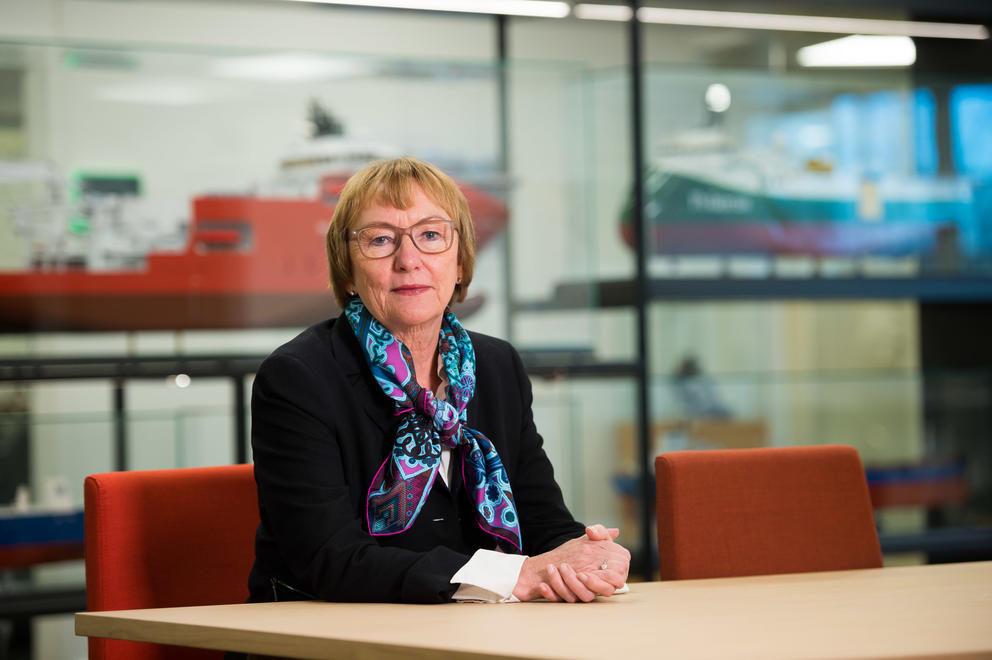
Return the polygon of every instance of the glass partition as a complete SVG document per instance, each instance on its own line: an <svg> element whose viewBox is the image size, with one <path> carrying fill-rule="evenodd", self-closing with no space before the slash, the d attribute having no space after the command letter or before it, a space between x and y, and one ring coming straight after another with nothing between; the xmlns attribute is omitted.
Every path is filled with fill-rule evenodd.
<svg viewBox="0 0 992 660"><path fill-rule="evenodd" d="M599 334L587 299L550 323L538 315L514 315L514 306L545 298L562 279L582 278L593 268L594 224L589 213L598 185L592 166L596 142L587 70L581 65L522 60L503 67L491 60L440 60L256 49L147 47L51 42L0 42L0 83L10 121L0 123L0 354L3 360L77 359L119 357L122 362L162 356L265 355L304 327L338 313L328 287L323 235L346 176L374 159L410 153L435 163L459 181L472 209L477 235L477 261L469 299L455 310L470 329L512 338L529 364L587 363L598 358ZM51 508L47 492L62 488L61 506L81 510L84 476L117 468L152 469L228 463L236 460L233 384L221 368L217 378L151 378L82 379L6 382L0 392L0 428L19 458L5 475L3 501L34 510ZM535 401L536 415L570 502L583 510L591 500L581 486L587 463L581 458L599 443L572 414L593 399L556 382ZM26 589L83 579L77 566L42 565L24 575ZM612 416L629 415L629 404Z"/></svg>
<svg viewBox="0 0 992 660"><path fill-rule="evenodd" d="M918 298L987 299L992 273L992 199L987 155L989 80L932 83L905 72L837 73L645 66L646 242L631 233L630 79L625 70L547 61L436 60L229 48L174 49L21 42L0 44L0 84L13 109L0 133L0 353L12 357L231 353L265 354L307 325L337 313L328 284L322 236L346 175L373 158L408 153L434 161L462 183L477 223L478 256L469 299L457 311L470 329L511 338L536 378L534 411L569 504L580 518L622 526L624 542L638 549L633 421L637 416L634 248L648 249L649 376L653 451L693 447L842 443L856 445L874 476L884 481L896 470L949 469L967 482L967 499L950 501L942 523L924 502L904 517L884 511L882 530L987 521L989 458L973 439L990 406L986 376L929 371L920 357ZM132 467L167 467L233 461L230 383L206 380L185 392L159 382L128 382L126 434ZM32 487L63 471L75 489L85 473L110 469L114 462L112 384L24 385L25 399L8 413L8 429L26 422Z"/></svg>
<svg viewBox="0 0 992 660"><path fill-rule="evenodd" d="M897 70L867 72L761 71L647 65L645 73L645 226L643 244L633 234L629 190L610 219L627 251L643 245L648 257L651 454L687 448L774 446L838 443L856 446L864 462L885 548L903 555L914 548L933 560L982 556L990 548L989 459L975 421L987 418L990 402L988 372L935 368L923 342L953 341L924 330L920 300L985 303L992 298L992 208L985 192L991 177L979 147L988 140L987 93L991 81L948 76L932 79ZM604 306L631 304L630 277L602 277L574 285L594 288ZM595 84L617 89L621 77L606 75Z"/></svg>
<svg viewBox="0 0 992 660"><path fill-rule="evenodd" d="M239 49L151 49L60 44L0 43L0 80L16 112L0 143L0 327L7 332L59 331L124 332L301 327L338 313L327 289L327 271L322 236L347 175L376 158L412 154L437 164L459 181L472 209L477 235L477 266L469 298L455 310L477 330L506 335L509 286L525 300L549 289L548 272L575 277L588 269L587 204L594 195L590 172L589 117L585 116L583 69L577 65L525 62L502 68L491 61L444 61ZM511 226L517 229L508 245L505 231Z"/></svg>
<svg viewBox="0 0 992 660"><path fill-rule="evenodd" d="M644 74L645 219L649 296L654 299L800 298L969 300L988 299L992 287L992 199L988 194L992 173L983 154L988 138L990 78L915 75L908 70L854 71L707 69L646 64ZM633 248L639 243L632 226L629 136L629 79L625 70L590 71L586 103L596 128L591 134L593 195L589 201L591 267L584 273L565 273L539 308L560 310L592 301L602 307L632 306Z"/></svg>
<svg viewBox="0 0 992 660"><path fill-rule="evenodd" d="M672 69L652 65L646 72L646 208L651 276L662 278L712 278L718 280L790 278L826 282L852 278L906 280L948 277L962 279L992 276L992 234L988 220L992 211L986 191L992 173L980 152L988 137L988 102L992 81L966 80L936 88L904 71L796 72ZM621 217L626 242L631 242L629 203Z"/></svg>
<svg viewBox="0 0 992 660"><path fill-rule="evenodd" d="M819 371L719 373L715 371L693 372L684 365L681 373L652 378L653 419L649 455L689 449L727 449L776 446L843 444L857 448L865 469L886 565L978 559L987 555L992 532L992 461L983 430L988 423L992 376L989 370L928 372L912 369L824 369ZM608 494L624 538L635 548L641 523L637 515L638 480L635 430L629 420L622 421L612 433L617 450L610 467L597 465L598 475L588 483L599 484L605 472L613 475L613 491ZM935 390L954 398L936 403ZM652 512L652 539L656 535Z"/></svg>

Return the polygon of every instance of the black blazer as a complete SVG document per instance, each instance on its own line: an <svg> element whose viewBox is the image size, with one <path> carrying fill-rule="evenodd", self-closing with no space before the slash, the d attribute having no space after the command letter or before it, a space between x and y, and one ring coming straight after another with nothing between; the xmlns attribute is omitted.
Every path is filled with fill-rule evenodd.
<svg viewBox="0 0 992 660"><path fill-rule="evenodd" d="M396 423L394 402L384 395L372 376L353 331L343 315L309 328L268 357L257 372L252 394L252 441L261 521L256 536L256 557L249 581L252 602L311 598L334 601L402 602L447 602L458 586L448 582L477 548L494 548L493 538L480 530L456 468L450 490L439 477L413 527L398 535L373 537L367 532L366 499L371 480L392 447ZM467 409L468 425L484 433L494 444L507 470L520 519L524 554L539 554L585 532L566 508L532 419L532 390L517 353L506 341L470 332L477 359L476 392Z"/></svg>

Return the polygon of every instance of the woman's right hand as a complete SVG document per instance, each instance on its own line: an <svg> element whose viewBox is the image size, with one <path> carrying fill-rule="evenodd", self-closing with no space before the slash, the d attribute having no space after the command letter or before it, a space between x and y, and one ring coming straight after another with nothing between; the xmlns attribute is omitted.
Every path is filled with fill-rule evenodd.
<svg viewBox="0 0 992 660"><path fill-rule="evenodd" d="M525 560L513 593L521 601L545 598L552 601L589 602L597 596L610 596L625 583L629 568L630 552L614 541L620 531L615 528L608 529L601 525L594 525L586 528L586 534L566 542L553 550ZM605 560L607 569L601 568Z"/></svg>

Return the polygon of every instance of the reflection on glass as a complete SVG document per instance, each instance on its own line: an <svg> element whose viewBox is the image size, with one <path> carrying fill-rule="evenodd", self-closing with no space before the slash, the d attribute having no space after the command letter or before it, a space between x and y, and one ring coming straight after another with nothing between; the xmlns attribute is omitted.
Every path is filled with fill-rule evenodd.
<svg viewBox="0 0 992 660"><path fill-rule="evenodd" d="M5 330L159 330L305 326L338 313L328 289L323 236L343 184L352 172L374 160L411 153L440 165L462 185L475 221L480 261L508 221L505 176L499 169L495 65L363 58L318 53L170 52L149 50L0 44L0 55L23 80L46 80L33 95L24 83L4 86L19 114L12 136L45 136L28 144L0 140L0 322ZM458 313L466 318L494 299L481 278Z"/></svg>
<svg viewBox="0 0 992 660"><path fill-rule="evenodd" d="M952 90L950 130L955 145L956 169L938 162L938 121L949 121L938 111L932 89L912 86L905 74L832 76L810 72L800 76L775 76L728 71L688 73L653 70L646 79L649 95L646 116L648 128L645 219L651 253L656 255L652 270L657 275L667 274L664 257L713 256L721 257L703 270L707 276L736 276L727 257L779 258L792 257L811 259L809 269L799 276L834 276L831 266L838 259L853 259L841 275L911 276L967 272L986 267L992 257L992 237L983 219L992 214L985 190L992 174L987 164L989 85L963 85ZM714 112L711 97L716 84L726 87L733 102L725 112ZM620 219L625 242L635 244L629 199ZM772 261L767 268L754 267L744 276L763 277L775 272Z"/></svg>

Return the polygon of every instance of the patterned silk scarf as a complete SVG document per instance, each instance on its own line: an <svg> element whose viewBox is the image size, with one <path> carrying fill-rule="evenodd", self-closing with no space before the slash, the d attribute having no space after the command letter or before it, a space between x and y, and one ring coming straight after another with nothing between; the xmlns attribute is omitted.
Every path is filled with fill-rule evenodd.
<svg viewBox="0 0 992 660"><path fill-rule="evenodd" d="M475 507L478 524L485 532L519 551L521 547L521 535L513 496L507 473L491 441L481 433L467 426L466 407L475 390L475 354L469 335L449 309L445 311L438 343L439 356L449 383L447 400L437 399L432 392L418 384L410 351L372 316L359 298L354 296L346 307L345 314L361 345L374 377L385 394L394 400L400 421L392 451L377 472L370 486L367 501L367 517L370 534L387 535L403 532L411 526L424 505L439 470L442 448L454 449L460 458L464 484Z"/></svg>

